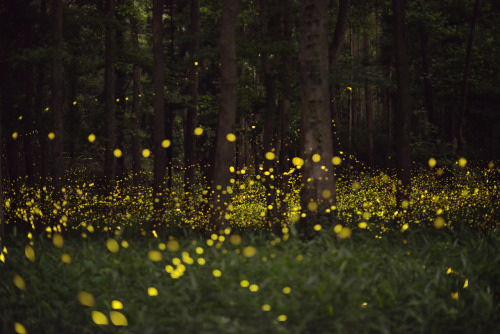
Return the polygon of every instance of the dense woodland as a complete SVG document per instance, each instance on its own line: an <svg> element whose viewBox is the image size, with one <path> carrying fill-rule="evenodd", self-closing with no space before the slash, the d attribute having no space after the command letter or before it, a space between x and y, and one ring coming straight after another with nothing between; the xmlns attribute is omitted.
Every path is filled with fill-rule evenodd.
<svg viewBox="0 0 500 334"><path fill-rule="evenodd" d="M113 198L126 188L139 197L149 194L152 206L149 210L154 231L165 230L165 208L175 200L188 219L199 211L212 213L198 226L210 229L228 227L230 200L237 183L247 177L258 177L264 188L268 228L279 231L290 209L287 205L294 181L300 183L300 207L310 229L317 222L329 222L319 214L335 205L335 178L358 168L375 175L383 171L398 178L396 204L405 213L411 193L410 172L426 166L432 156L442 170L452 169L460 156L472 161L493 161L499 158L500 135L500 2L492 0L392 1L194 0L187 1L159 0L5 0L0 3L0 86L2 195L8 197L5 221L22 223L23 219L14 209L25 205L23 194L38 191L38 219L27 219L36 230L39 220L53 226L66 219L64 205L70 184L94 184L95 194L111 197L101 209L116 214ZM291 180L300 168L301 178Z"/></svg>

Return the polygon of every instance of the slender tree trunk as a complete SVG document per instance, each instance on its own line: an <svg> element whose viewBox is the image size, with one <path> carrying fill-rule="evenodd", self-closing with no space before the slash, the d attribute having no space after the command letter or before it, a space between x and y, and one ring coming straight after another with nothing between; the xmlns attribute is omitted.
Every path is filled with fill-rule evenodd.
<svg viewBox="0 0 500 334"><path fill-rule="evenodd" d="M289 191L288 183L289 179L287 172L289 171L289 164L290 150L289 145L290 137L289 133L290 121L290 113L291 105L290 101L291 93L291 84L292 61L290 52L286 51L282 53L282 75L281 79L282 93L282 100L280 106L280 138L281 141L279 153L279 166L280 180L279 191L277 195L277 202L280 204L278 214L279 219L286 222L288 210L288 204L286 197ZM291 39L293 27L292 12L292 4L291 0L286 0L286 3L281 7L283 26L283 40L287 43L292 43ZM280 232L276 230L282 226L275 226L275 232Z"/></svg>
<svg viewBox="0 0 500 334"><path fill-rule="evenodd" d="M105 117L106 121L105 128L106 141L104 163L105 183L110 192L115 183L115 166L116 162L114 152L116 145L115 112L115 58L116 32L111 22L108 22L105 29L105 88ZM105 9L108 20L113 20L115 16L114 13L114 0L106 0Z"/></svg>
<svg viewBox="0 0 500 334"><path fill-rule="evenodd" d="M55 136L52 142L52 176L54 191L58 199L63 185L64 168L63 151L63 89L62 74L63 70L62 55L63 43L62 30L63 28L62 23L63 7L62 0L52 0L52 45L53 51L52 55L51 76L52 105L53 125L52 131Z"/></svg>
<svg viewBox="0 0 500 334"><path fill-rule="evenodd" d="M187 197L186 206L188 209L192 207L192 202L190 199L192 195L192 186L195 182L196 162L196 139L194 132L196 125L196 121L198 105L198 88L199 84L198 75L198 62L201 61L197 58L200 47L200 0L190 0L191 9L191 35L192 41L190 49L191 53L191 61L189 74L190 84L189 88L191 101L187 109L184 137L184 162L185 168L184 183L185 193Z"/></svg>
<svg viewBox="0 0 500 334"><path fill-rule="evenodd" d="M301 227L305 235L312 234L314 224L323 223L318 217L335 202L335 187L333 165L331 161L333 148L329 102L330 98L329 87L327 21L327 0L302 0L300 14L299 64L301 107L301 149L304 162L302 170L301 208L306 217L301 220Z"/></svg>
<svg viewBox="0 0 500 334"><path fill-rule="evenodd" d="M116 103L115 112L115 129L118 143L119 143L124 154L125 148L122 144L125 143L125 133L124 122L127 104L125 100L128 80L127 75L122 68L124 66L115 66L115 99ZM123 56L125 49L124 29L125 23L125 17L118 12L116 16L117 21L120 25L120 28L116 29L116 58L115 63L123 64ZM119 180L123 180L125 177L125 158L116 159L116 175ZM123 0L115 0L118 8L123 5Z"/></svg>
<svg viewBox="0 0 500 334"><path fill-rule="evenodd" d="M397 185L397 210L403 213L402 216L404 222L408 210L411 187L410 180L410 169L409 140L411 105L410 102L410 78L407 57L405 33L405 25L404 21L405 17L403 2L399 0L392 0L392 4L394 16L394 40L396 60L397 90L397 105L395 115L395 134L398 184Z"/></svg>
<svg viewBox="0 0 500 334"><path fill-rule="evenodd" d="M373 131L373 103L372 98L373 92L370 75L367 69L365 72L364 84L365 96L365 106L367 138L368 163L370 167L374 167L374 154ZM368 32L364 32L363 36L364 52L364 57L365 69L370 65L370 44Z"/></svg>
<svg viewBox="0 0 500 334"><path fill-rule="evenodd" d="M276 153L274 149L275 129L274 125L276 112L275 95L275 80L270 67L269 60L269 55L267 51L261 52L261 63L264 80L265 94L264 127L263 140L264 158L267 152ZM274 178L266 174L264 183L266 191L267 215L268 226L271 230L276 223L276 194L274 184ZM260 14L261 39L264 49L269 43L268 8L265 0L259 0ZM271 174L270 171L275 165L275 160L265 158L263 165L264 172Z"/></svg>
<svg viewBox="0 0 500 334"><path fill-rule="evenodd" d="M162 235L165 230L165 225L163 221L164 206L165 202L166 162L166 152L162 144L165 138L165 121L164 98L164 74L162 21L163 9L163 0L153 0L153 18L152 22L153 36L153 76L154 106L154 173L153 188L154 210L154 216L153 229Z"/></svg>
<svg viewBox="0 0 500 334"><path fill-rule="evenodd" d="M463 75L462 86L461 98L460 111L458 116L458 120L457 129L458 127L457 139L459 147L462 149L465 144L465 139L463 135L463 131L466 111L467 107L468 83L471 69L472 51L474 36L475 27L478 16L479 10L480 0L475 0L468 41L466 51L465 66Z"/></svg>
<svg viewBox="0 0 500 334"><path fill-rule="evenodd" d="M216 137L215 160L213 172L212 197L212 210L211 221L215 228L220 229L226 227L229 223L226 208L230 200L230 195L228 192L231 186L230 180L232 176L230 172L230 166L232 166L235 147L234 141L227 140L235 138L227 135L231 133L234 137L237 100L237 67L235 37L239 3L239 0L223 0L223 5L221 23L220 48L221 75L220 92L220 106Z"/></svg>
<svg viewBox="0 0 500 334"><path fill-rule="evenodd" d="M425 32L423 27L421 27L419 33L420 34L422 66L423 78L424 94L424 98L427 114L427 118L430 123L435 125L436 123L434 105L434 100L432 83L429 76L430 74L431 63L428 52L428 48L429 34Z"/></svg>
<svg viewBox="0 0 500 334"><path fill-rule="evenodd" d="M141 70L138 64L134 63L133 66L133 85L132 118L131 122L132 138L131 146L132 154L132 163L133 185L134 187L138 187L141 183L141 179L140 175L141 171L141 158L140 149L139 126L141 116L139 107L140 95L141 93L140 88ZM139 53L139 46L137 20L133 17L131 17L131 41L134 52Z"/></svg>

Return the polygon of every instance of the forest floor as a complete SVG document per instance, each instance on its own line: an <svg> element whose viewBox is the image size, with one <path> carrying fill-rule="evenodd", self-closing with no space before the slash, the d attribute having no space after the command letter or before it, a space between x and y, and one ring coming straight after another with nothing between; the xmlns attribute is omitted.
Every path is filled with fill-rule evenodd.
<svg viewBox="0 0 500 334"><path fill-rule="evenodd" d="M336 215L337 223L330 226L316 226L313 239L302 240L293 221L297 214L293 184L288 198L291 224L283 227L282 234L275 235L263 229L265 201L259 194L262 190L247 180L242 192L234 194L232 217L235 226L218 233L192 231L192 224L174 202L168 212L173 222L182 223L169 238L156 237L145 230L150 204L146 195L131 200L137 189L129 193L124 189L111 199L95 197L90 184L74 184L66 189L64 206L69 218L61 220L63 228L44 229L39 233L10 233L0 254L0 333L397 333L500 333L500 188L491 169L482 171L458 169L451 181L437 182L434 173L415 174L410 216L408 222L395 228L393 205L393 178L383 173L369 176L363 173L338 179ZM42 219L37 204L40 193L25 190L17 207L6 205L7 215L18 214L26 220ZM111 214L98 206L108 207L112 204L116 210ZM13 202L6 191L6 203Z"/></svg>

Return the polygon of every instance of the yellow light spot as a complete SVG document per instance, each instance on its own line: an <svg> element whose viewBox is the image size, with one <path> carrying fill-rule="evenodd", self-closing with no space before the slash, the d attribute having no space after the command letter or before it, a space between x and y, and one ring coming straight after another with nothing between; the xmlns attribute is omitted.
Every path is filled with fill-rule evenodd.
<svg viewBox="0 0 500 334"><path fill-rule="evenodd" d="M342 159L340 157L336 156L335 155L332 159L333 166L334 165L340 165L342 161Z"/></svg>
<svg viewBox="0 0 500 334"><path fill-rule="evenodd" d="M284 287L282 290L283 294L290 294L291 292L291 288L288 286Z"/></svg>
<svg viewBox="0 0 500 334"><path fill-rule="evenodd" d="M299 167L303 166L304 162L305 161L301 158L299 157L295 157L292 159L292 163L296 166Z"/></svg>
<svg viewBox="0 0 500 334"><path fill-rule="evenodd" d="M149 259L154 262L158 262L162 260L162 253L158 251L154 250L152 250L148 252L148 259Z"/></svg>
<svg viewBox="0 0 500 334"><path fill-rule="evenodd" d="M212 273L214 277L218 278L221 277L222 273L220 270L216 269L212 271Z"/></svg>
<svg viewBox="0 0 500 334"><path fill-rule="evenodd" d="M148 287L148 290L147 291L149 296L157 296L158 294L158 290L154 287Z"/></svg>
<svg viewBox="0 0 500 334"><path fill-rule="evenodd" d="M53 140L55 137L55 136L54 132L50 132L48 135L49 140Z"/></svg>
<svg viewBox="0 0 500 334"><path fill-rule="evenodd" d="M364 220L369 220L371 218L371 214L368 212L364 212L362 216Z"/></svg>
<svg viewBox="0 0 500 334"><path fill-rule="evenodd" d="M17 132L13 132L12 135L13 140L16 140L18 137L18 132L16 131Z"/></svg>
<svg viewBox="0 0 500 334"><path fill-rule="evenodd" d="M240 244L242 240L241 236L237 234L233 234L235 235L231 235L229 239L230 243L236 246Z"/></svg>
<svg viewBox="0 0 500 334"><path fill-rule="evenodd" d="M323 227L319 224L317 224L312 228L316 231L320 231L322 228Z"/></svg>
<svg viewBox="0 0 500 334"><path fill-rule="evenodd" d="M444 218L440 216L434 219L433 225L435 229L441 229L445 224L446 223Z"/></svg>
<svg viewBox="0 0 500 334"><path fill-rule="evenodd" d="M167 249L172 252L175 252L179 250L180 248L179 242L176 240L169 240L167 243Z"/></svg>
<svg viewBox="0 0 500 334"><path fill-rule="evenodd" d="M341 231L337 234L340 239L345 239L350 237L352 233L352 230L348 227L342 227Z"/></svg>
<svg viewBox="0 0 500 334"><path fill-rule="evenodd" d="M272 152L266 152L265 157L268 160L274 160L275 158L275 154Z"/></svg>
<svg viewBox="0 0 500 334"><path fill-rule="evenodd" d="M409 227L408 223L405 223L401 228L401 232L402 232L406 231Z"/></svg>
<svg viewBox="0 0 500 334"><path fill-rule="evenodd" d="M109 323L108 318L102 312L96 311L92 311L91 315L92 317L93 322L98 325L108 325Z"/></svg>
<svg viewBox="0 0 500 334"><path fill-rule="evenodd" d="M467 162L466 158L462 157L460 159L459 157L458 164L461 168L464 168L466 166Z"/></svg>
<svg viewBox="0 0 500 334"><path fill-rule="evenodd" d="M127 248L129 247L129 243L127 241L123 240L122 242L121 240L121 245L123 248Z"/></svg>
<svg viewBox="0 0 500 334"><path fill-rule="evenodd" d="M25 290L26 289L26 285L24 279L20 276L18 274L14 274L13 277L13 281L15 286L21 290Z"/></svg>
<svg viewBox="0 0 500 334"><path fill-rule="evenodd" d="M321 194L324 199L327 199L331 197L332 195L332 194L331 190L327 189L325 189L321 192L323 193Z"/></svg>
<svg viewBox="0 0 500 334"><path fill-rule="evenodd" d="M271 306L268 304L264 304L265 305L262 305L261 309L263 310L261 311L267 312L271 310Z"/></svg>
<svg viewBox="0 0 500 334"><path fill-rule="evenodd" d="M318 204L314 201L310 201L307 205L308 210L311 211L316 211L318 208Z"/></svg>
<svg viewBox="0 0 500 334"><path fill-rule="evenodd" d="M199 127L197 127L196 129L195 127L194 133L197 137L198 136L202 135L204 131L203 128Z"/></svg>
<svg viewBox="0 0 500 334"><path fill-rule="evenodd" d="M278 316L277 319L279 322L285 322L287 320L287 316L282 314Z"/></svg>
<svg viewBox="0 0 500 334"><path fill-rule="evenodd" d="M119 248L119 244L118 243L115 239L111 238L109 238L106 243L107 248L111 253L115 253L118 252Z"/></svg>
<svg viewBox="0 0 500 334"><path fill-rule="evenodd" d="M30 245L26 245L25 248L25 256L32 262L36 261L35 260L35 254L33 249Z"/></svg>
<svg viewBox="0 0 500 334"><path fill-rule="evenodd" d="M121 309L123 309L123 305L122 302L121 302L117 300L113 300L111 303L111 305L112 309L116 310Z"/></svg>
<svg viewBox="0 0 500 334"><path fill-rule="evenodd" d="M493 169L495 164L493 163L495 162L492 161L488 162L488 167L489 169Z"/></svg>
<svg viewBox="0 0 500 334"><path fill-rule="evenodd" d="M17 334L27 334L27 330L25 328L21 323L15 322L14 325L14 329Z"/></svg>
<svg viewBox="0 0 500 334"><path fill-rule="evenodd" d="M23 116L19 116L18 119L21 120L23 119Z"/></svg>
<svg viewBox="0 0 500 334"><path fill-rule="evenodd" d="M166 140L163 140L161 145L162 145L163 148L167 148L170 147L171 143L172 142L168 139L164 139Z"/></svg>
<svg viewBox="0 0 500 334"><path fill-rule="evenodd" d="M312 159L313 162L319 162L321 160L321 156L318 154L313 154Z"/></svg>
<svg viewBox="0 0 500 334"><path fill-rule="evenodd" d="M347 90L352 91L352 87L348 87L350 86L346 87Z"/></svg>
<svg viewBox="0 0 500 334"><path fill-rule="evenodd" d="M243 256L247 257L248 258L255 256L257 252L257 249L255 247L251 246L246 246L248 247L243 248L242 252Z"/></svg>
<svg viewBox="0 0 500 334"><path fill-rule="evenodd" d="M122 156L122 152L121 150L117 148L117 149L114 150L113 153L116 158L120 158Z"/></svg>
<svg viewBox="0 0 500 334"><path fill-rule="evenodd" d="M236 140L236 136L234 134L230 133L229 132L226 136L226 139L231 142L234 142Z"/></svg>
<svg viewBox="0 0 500 334"><path fill-rule="evenodd" d="M458 292L453 292L450 294L452 299L457 300L459 299L459 295Z"/></svg>
<svg viewBox="0 0 500 334"><path fill-rule="evenodd" d="M76 105L77 103L77 101L73 101L73 105Z"/></svg>
<svg viewBox="0 0 500 334"><path fill-rule="evenodd" d="M62 248L64 244L64 240L61 234L57 233L53 235L52 240L53 245L58 248Z"/></svg>
<svg viewBox="0 0 500 334"><path fill-rule="evenodd" d="M91 307L95 305L95 300L94 296L90 293L82 290L83 291L79 291L78 296L77 295L79 303L85 306Z"/></svg>
<svg viewBox="0 0 500 334"><path fill-rule="evenodd" d="M196 254L200 255L204 253L204 249L201 247L196 247L195 251L196 253Z"/></svg>
<svg viewBox="0 0 500 334"><path fill-rule="evenodd" d="M362 229L366 229L367 227L367 223L365 222L360 222L358 225L358 227Z"/></svg>
<svg viewBox="0 0 500 334"><path fill-rule="evenodd" d="M128 322L126 318L121 312L115 311L111 311L110 314L110 318L112 323L116 326L128 326Z"/></svg>
<svg viewBox="0 0 500 334"><path fill-rule="evenodd" d="M92 132L90 135L89 133L88 140L91 144L92 143L95 141L96 137Z"/></svg>
<svg viewBox="0 0 500 334"><path fill-rule="evenodd" d="M196 60L194 63L194 66L198 66L198 62Z"/></svg>
<svg viewBox="0 0 500 334"><path fill-rule="evenodd" d="M447 270L446 274L448 275L452 273L453 271L451 267L450 266Z"/></svg>
<svg viewBox="0 0 500 334"><path fill-rule="evenodd" d="M198 257L197 262L199 265L204 265L206 264L206 260L203 258L199 258Z"/></svg>
<svg viewBox="0 0 500 334"><path fill-rule="evenodd" d="M435 167L437 162L435 158L431 157L428 161L428 164L430 168L434 168Z"/></svg>
<svg viewBox="0 0 500 334"><path fill-rule="evenodd" d="M259 288L257 284L252 284L249 286L249 290L252 292L256 292L260 289Z"/></svg>
<svg viewBox="0 0 500 334"><path fill-rule="evenodd" d="M151 151L148 149L144 149L142 152L142 154L144 158L148 158L151 154Z"/></svg>
<svg viewBox="0 0 500 334"><path fill-rule="evenodd" d="M468 287L469 283L468 285L468 279L466 279L463 286L464 289Z"/></svg>
<svg viewBox="0 0 500 334"><path fill-rule="evenodd" d="M72 260L71 256L69 254L65 253L64 252L61 256L61 261L66 264L71 264Z"/></svg>

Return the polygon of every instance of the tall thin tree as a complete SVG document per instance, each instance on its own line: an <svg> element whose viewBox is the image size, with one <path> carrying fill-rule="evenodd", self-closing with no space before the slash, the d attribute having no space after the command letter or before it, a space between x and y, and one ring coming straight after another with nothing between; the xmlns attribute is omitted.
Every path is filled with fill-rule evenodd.
<svg viewBox="0 0 500 334"><path fill-rule="evenodd" d="M105 184L110 190L113 185L115 180L115 167L116 163L114 153L116 142L115 115L115 58L116 36L116 32L112 22L114 18L114 0L106 0L105 9L107 19L105 31L105 80L104 84L105 106L105 117L106 121L105 126L105 134L106 138L104 164Z"/></svg>
<svg viewBox="0 0 500 334"><path fill-rule="evenodd" d="M165 139L165 121L164 98L164 74L162 21L163 9L163 0L153 0L153 17L152 21L153 39L153 82L154 100L153 104L154 110L154 127L153 131L154 151L154 167L153 187L154 209L154 220L153 229L159 233L163 233L165 228L163 217L166 196L165 192L166 160L166 152L163 143Z"/></svg>
<svg viewBox="0 0 500 334"><path fill-rule="evenodd" d="M223 5L221 23L220 46L221 79L220 86L220 105L217 128L215 154L215 161L213 171L211 209L212 207L211 222L214 227L220 229L228 225L226 210L230 198L228 190L231 185L230 181L231 177L230 167L232 166L235 148L235 126L237 99L237 67L235 38L239 4L239 0L223 0Z"/></svg>
<svg viewBox="0 0 500 334"><path fill-rule="evenodd" d="M327 0L302 0L300 14L299 64L300 84L301 128L301 152L304 161L302 173L301 205L303 213L307 215L301 220L301 226L305 234L310 234L314 225L320 222L319 216L335 202L335 184L332 160L332 154L333 150L330 111L330 105L328 53L327 4Z"/></svg>
<svg viewBox="0 0 500 334"><path fill-rule="evenodd" d="M190 84L189 88L191 99L190 104L188 105L185 124L184 143L185 174L184 181L185 192L189 198L191 197L192 187L195 181L196 163L196 138L194 132L196 125L196 121L198 105L198 87L199 83L198 72L199 66L197 57L200 47L200 0L191 0L190 3L191 27L191 39L192 39L190 48L192 57L190 66L189 75ZM187 200L187 207L191 207L191 201Z"/></svg>
<svg viewBox="0 0 500 334"><path fill-rule="evenodd" d="M63 156L63 84L62 80L63 64L62 60L63 42L63 36L62 32L63 26L63 7L62 0L52 0L52 45L51 68L52 116L53 116L52 129L54 136L52 142L52 175L54 190L57 198L63 186L64 163Z"/></svg>
<svg viewBox="0 0 500 334"><path fill-rule="evenodd" d="M403 1L399 0L392 0L392 6L394 18L394 38L396 65L397 89L397 101L395 113L395 131L396 153L397 175L397 208L402 214L403 219L408 211L409 199L411 190L409 144L410 118L411 111L410 94L410 82L409 67L407 57L407 51L405 35L405 14Z"/></svg>

